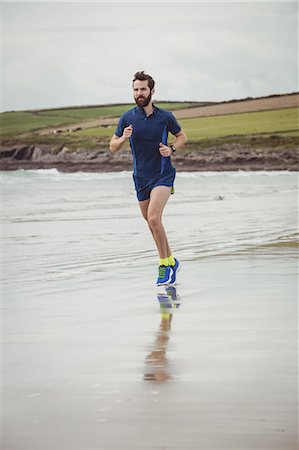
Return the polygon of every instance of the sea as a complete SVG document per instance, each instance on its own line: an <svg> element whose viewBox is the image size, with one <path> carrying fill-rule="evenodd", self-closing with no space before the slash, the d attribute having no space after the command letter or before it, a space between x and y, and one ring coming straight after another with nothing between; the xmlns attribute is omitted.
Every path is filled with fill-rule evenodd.
<svg viewBox="0 0 299 450"><path fill-rule="evenodd" d="M170 289L156 287L158 255L146 222L141 215L134 190L131 172L91 173L64 173L51 169L0 172L1 192L1 243L2 342L2 450L185 450L294 450L296 445L297 341L298 173L285 171L235 172L177 172L175 190L164 211L163 220L172 252L182 263L177 285Z"/></svg>

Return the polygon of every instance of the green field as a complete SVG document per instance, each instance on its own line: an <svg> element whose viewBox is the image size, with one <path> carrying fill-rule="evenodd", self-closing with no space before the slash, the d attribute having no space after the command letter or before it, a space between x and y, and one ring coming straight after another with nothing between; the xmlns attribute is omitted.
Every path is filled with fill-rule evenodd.
<svg viewBox="0 0 299 450"><path fill-rule="evenodd" d="M299 136L298 121L298 108L284 109L251 113L247 113L226 115L187 119L179 120L182 127L186 133L189 141L199 141L203 139L213 139L227 136L265 134L287 135L286 134ZM114 126L110 128L97 127L79 131L74 134L78 137L92 138L107 137L112 135L115 129Z"/></svg>
<svg viewBox="0 0 299 450"><path fill-rule="evenodd" d="M298 145L299 137L298 116L299 108L288 108L265 111L185 119L179 120L188 138L187 150L192 148L197 149L220 145L226 142L238 142L242 143L249 142L253 145L276 146L282 148L291 144ZM49 115L49 111L41 111L37 115L31 112L1 114L3 129L2 137L25 143L36 144L46 143L51 145L64 144L71 150L82 148L107 148L109 141L114 133L116 126L87 128L74 132L66 132L55 135L51 134L41 135L35 130L39 128L58 125L79 123L88 120L106 116L109 114L118 116L132 105L120 105L109 107L77 109L52 110L53 117ZM273 143L273 136L279 137L279 142ZM26 137L20 134L26 130L28 134ZM79 114L71 117L66 114ZM174 110L174 104L170 104L171 109ZM163 104L164 109L169 105ZM170 134L170 143L173 139Z"/></svg>
<svg viewBox="0 0 299 450"><path fill-rule="evenodd" d="M98 119L105 117L119 117L121 114L134 106L133 104L127 104L125 105L117 105L93 107L72 108L21 112L8 112L0 114L1 135L4 137L8 137L17 134L47 127L53 127L65 125L70 125L75 123L88 121ZM157 106L165 109L174 111L179 109L192 107L202 105L199 103L184 102L168 103L164 102L162 103L156 103Z"/></svg>
<svg viewBox="0 0 299 450"><path fill-rule="evenodd" d="M292 135L299 136L298 108L289 108L285 109L236 114L208 117L185 119L180 121L182 127L186 133L189 141L198 141L202 139L208 139L229 136L237 136L264 134L271 135L283 135L287 134Z"/></svg>

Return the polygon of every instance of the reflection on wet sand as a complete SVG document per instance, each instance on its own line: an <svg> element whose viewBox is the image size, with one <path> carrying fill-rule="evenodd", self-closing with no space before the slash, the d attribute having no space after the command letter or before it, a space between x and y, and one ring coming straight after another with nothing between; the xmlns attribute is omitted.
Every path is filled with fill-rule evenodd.
<svg viewBox="0 0 299 450"><path fill-rule="evenodd" d="M171 374L169 373L168 360L166 355L168 346L169 336L174 310L180 306L181 301L175 286L165 286L165 292L157 292L157 299L159 303L161 320L160 323L156 338L153 344L153 350L146 356L146 370L144 376L144 380L148 381L152 381L160 383L165 382L171 379Z"/></svg>

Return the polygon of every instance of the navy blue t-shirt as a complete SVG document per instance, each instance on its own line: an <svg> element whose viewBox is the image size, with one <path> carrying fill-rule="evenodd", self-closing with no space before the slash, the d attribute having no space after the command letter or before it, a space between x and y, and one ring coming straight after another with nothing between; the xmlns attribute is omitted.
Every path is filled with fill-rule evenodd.
<svg viewBox="0 0 299 450"><path fill-rule="evenodd" d="M169 173L173 168L170 157L163 157L159 151L159 145L161 141L164 145L168 145L168 133L170 132L174 135L180 131L181 127L172 113L154 106L154 110L152 114L147 117L143 107L136 107L122 114L115 132L116 136L121 137L125 128L131 124L133 128L133 132L130 141L130 146L132 151L134 164L134 175L143 178L152 178L160 175Z"/></svg>

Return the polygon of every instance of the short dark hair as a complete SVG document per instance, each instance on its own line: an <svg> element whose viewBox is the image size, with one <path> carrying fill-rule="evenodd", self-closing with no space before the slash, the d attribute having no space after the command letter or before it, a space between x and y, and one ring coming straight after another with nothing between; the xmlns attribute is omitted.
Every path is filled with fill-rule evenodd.
<svg viewBox="0 0 299 450"><path fill-rule="evenodd" d="M155 84L155 82L151 76L147 74L143 71L138 71L140 72L136 72L134 76L133 83L137 80L143 81L146 80L148 81L148 85L151 91L154 88Z"/></svg>

